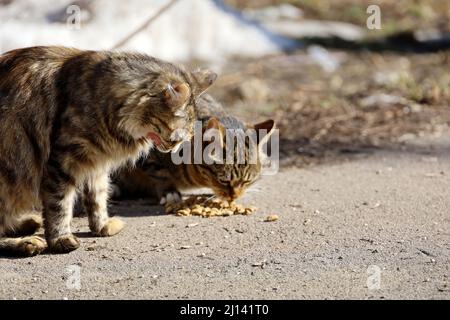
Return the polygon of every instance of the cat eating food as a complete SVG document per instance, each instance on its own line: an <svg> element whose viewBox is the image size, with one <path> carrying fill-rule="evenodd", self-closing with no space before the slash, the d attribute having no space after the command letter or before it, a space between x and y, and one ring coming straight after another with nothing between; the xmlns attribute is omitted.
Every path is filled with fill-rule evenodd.
<svg viewBox="0 0 450 320"><path fill-rule="evenodd" d="M161 153L170 152L193 134L196 98L214 82L216 75L209 71L188 72L179 66L142 54L101 51L85 51L60 47L33 47L11 51L0 56L0 166L0 251L30 256L40 253L48 247L53 252L66 253L79 247L79 241L71 232L72 209L77 190L82 190L83 203L88 215L90 230L97 236L112 236L123 229L123 221L108 216L107 207L109 176L112 170L134 161L154 147ZM41 210L44 218L45 240L33 234L42 225Z"/></svg>
<svg viewBox="0 0 450 320"><path fill-rule="evenodd" d="M252 163L249 158L249 151L245 150L243 163L183 164L177 165L173 163L170 154L152 153L149 157L138 163L135 168L124 168L114 179L114 183L122 197L154 197L160 200L161 205L167 202L175 202L181 200L180 190L186 190L205 187L212 189L217 196L228 201L233 201L242 195L248 187L252 185L259 177L262 169L262 160L264 156L260 147L268 141L275 128L274 121L270 120L251 126L245 126L238 118L226 115L221 105L209 95L205 94L198 99L196 106L197 118L202 122L204 131L214 127L222 133L221 138L224 150L223 154L226 154L226 134L224 134L227 129L244 131L248 128L256 129L256 142L258 149L257 161ZM230 152L238 154L237 148ZM265 134L260 134L259 129L264 130ZM203 145L204 149L208 145Z"/></svg>

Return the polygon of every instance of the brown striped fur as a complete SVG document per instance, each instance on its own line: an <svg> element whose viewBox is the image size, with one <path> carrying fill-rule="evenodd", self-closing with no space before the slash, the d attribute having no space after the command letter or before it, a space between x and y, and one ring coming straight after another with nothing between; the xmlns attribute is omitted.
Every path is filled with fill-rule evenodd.
<svg viewBox="0 0 450 320"><path fill-rule="evenodd" d="M153 146L162 152L168 152L178 145L182 137L174 134L178 129L186 129L185 138L192 135L193 126L195 97L205 90L215 79L215 75L207 71L191 73L178 66L141 54L87 51L58 47L34 47L11 51L0 56L0 250L26 255L41 253L48 246L52 252L68 252L77 248L80 243L70 230L73 205L77 190L83 189L83 200L92 232L100 236L110 236L122 230L123 224L119 219L108 217L106 206L108 195L109 174L113 170L146 154ZM43 211L46 241L32 234L41 226L40 210ZM28 236L16 238L6 238L25 234Z"/></svg>
<svg viewBox="0 0 450 320"><path fill-rule="evenodd" d="M136 168L124 168L113 180L118 189L118 193L123 197L154 197L160 200L176 200L180 198L180 190L186 190L205 187L213 190L216 195L228 200L233 200L243 195L246 189L254 183L259 177L262 169L261 160L264 155L259 153L256 163L250 163L248 151L244 154L245 162L241 164L185 164L177 165L173 164L170 155L156 152L137 164ZM268 134L264 137L258 137L258 144L264 144L273 132L275 122L271 120L252 126L246 126L237 118L226 115L220 105L210 96L205 94L200 97L195 105L198 119L202 121L204 130L213 127L222 132L226 129L240 129L247 130L245 128L266 129ZM223 134L224 155L225 154L226 138ZM176 199L165 199L169 195ZM207 144L203 144L204 149Z"/></svg>

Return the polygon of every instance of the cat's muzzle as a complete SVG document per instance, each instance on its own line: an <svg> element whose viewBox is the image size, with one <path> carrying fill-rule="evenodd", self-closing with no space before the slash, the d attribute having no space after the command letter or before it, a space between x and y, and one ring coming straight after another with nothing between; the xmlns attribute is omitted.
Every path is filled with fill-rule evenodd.
<svg viewBox="0 0 450 320"><path fill-rule="evenodd" d="M192 138L192 134L190 134L188 130L184 129L177 129L172 132L172 133L170 137L170 142L167 143L163 142L160 144L156 146L159 151L164 153L173 152L177 152L180 147L184 141L188 141Z"/></svg>

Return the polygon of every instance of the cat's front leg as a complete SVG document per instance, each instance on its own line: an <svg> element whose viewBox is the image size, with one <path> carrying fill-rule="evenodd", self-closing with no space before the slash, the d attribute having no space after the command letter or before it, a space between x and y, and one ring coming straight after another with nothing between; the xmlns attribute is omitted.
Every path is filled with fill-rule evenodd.
<svg viewBox="0 0 450 320"><path fill-rule="evenodd" d="M61 167L58 163L54 162L55 163L47 168L47 173L44 178L42 184L42 192L43 211L45 230L45 234L50 251L60 253L66 253L75 250L80 246L80 242L71 232L70 226L72 218L73 208L76 192L75 181L73 177L63 171Z"/></svg>
<svg viewBox="0 0 450 320"><path fill-rule="evenodd" d="M84 187L83 194L83 204L89 219L89 225L92 232L96 235L105 237L108 236L113 236L122 230L124 226L124 222L117 218L109 218L107 211L108 190L109 184L109 177L107 172L97 172L88 178Z"/></svg>

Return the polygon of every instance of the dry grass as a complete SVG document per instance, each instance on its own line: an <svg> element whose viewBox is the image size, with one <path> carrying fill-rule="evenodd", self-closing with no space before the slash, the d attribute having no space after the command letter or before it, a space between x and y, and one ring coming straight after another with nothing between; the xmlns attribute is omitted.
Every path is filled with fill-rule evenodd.
<svg viewBox="0 0 450 320"><path fill-rule="evenodd" d="M306 18L324 20L328 20L343 21L356 24L361 26L365 26L367 15L366 10L369 5L376 4L381 7L383 28L380 33L384 34L408 30L415 30L419 28L437 28L450 31L450 2L441 0L398 0L394 1L390 0L325 0L321 1L311 0L226 0L227 3L240 9L247 8L258 8L270 5L275 5L283 3L288 3L296 6L302 9Z"/></svg>
<svg viewBox="0 0 450 320"><path fill-rule="evenodd" d="M247 119L275 118L279 127L282 140L281 149L284 164L295 164L302 165L354 152L362 148L385 147L397 146L406 140L425 133L440 132L450 123L450 73L450 53L420 54L401 55L392 53L348 53L335 51L331 53L342 60L342 64L335 72L329 73L310 61L307 53L299 52L295 54L269 57L255 61L247 61L235 62L227 68L227 72L218 82L213 93L221 99L231 112Z"/></svg>

